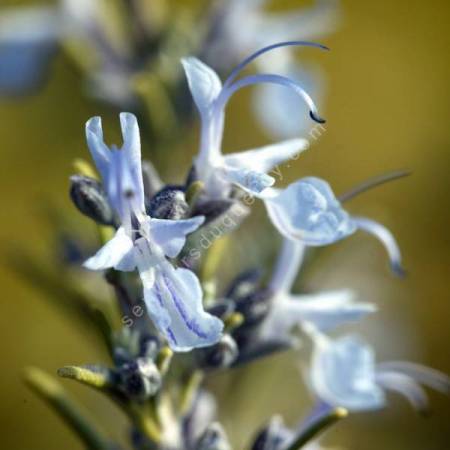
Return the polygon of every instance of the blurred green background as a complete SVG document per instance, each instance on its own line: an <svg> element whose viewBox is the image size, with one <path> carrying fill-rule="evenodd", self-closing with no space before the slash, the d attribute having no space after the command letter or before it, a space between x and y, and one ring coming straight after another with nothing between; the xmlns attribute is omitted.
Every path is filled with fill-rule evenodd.
<svg viewBox="0 0 450 450"><path fill-rule="evenodd" d="M342 1L343 23L338 32L323 42L333 48L329 54L306 53L323 67L329 80L324 116L328 119L324 135L293 165L284 172L284 183L303 175L316 175L328 179L338 194L366 178L396 168L410 168L414 175L360 196L347 206L354 212L372 217L387 225L399 239L408 273L406 280L398 280L389 273L383 251L374 240L360 235L320 251L317 260L306 272L301 284L312 290L340 287L355 287L363 300L377 302L381 312L357 327L378 349L380 359L411 359L450 373L450 303L449 288L450 266L450 166L450 60L450 3L444 0L348 1ZM0 397L1 448L8 449L78 449L82 447L65 425L23 385L20 374L24 366L37 365L52 373L65 364L107 361L93 335L85 332L49 305L39 292L8 269L7 249L12 245L24 246L34 253L52 255L52 231L45 214L49 205L67 218L67 229L80 230L87 242L94 239L94 228L74 210L66 194L74 157L87 157L83 128L86 120L93 115L104 115L108 136L118 137L118 120L107 108L85 98L81 81L61 59L56 59L49 84L36 96L0 103L1 174L0 179L3 210L0 234L3 258L0 281L2 295L0 317L2 347ZM256 364L249 369L215 376L211 383L224 401L221 417L237 448L242 448L256 429L277 411L293 425L312 403L299 377L301 357L290 353ZM392 396L389 408L381 412L351 416L328 434L324 442L356 450L444 450L450 448L450 399L430 392L434 415L426 420L415 415L402 399ZM224 149L233 150L264 142L267 138L252 118L245 93L230 104ZM88 390L64 383L114 437L126 435L126 421L111 404ZM275 243L261 249L260 240L270 241L274 231L267 225L256 237L251 225L264 219L258 209L242 231L242 267L274 255ZM159 158L164 160L166 181L181 180L196 150L197 134L195 128L190 139ZM143 153L152 159L152 151L143 136ZM288 1L283 6L304 4L308 2ZM2 0L2 6L20 3Z"/></svg>

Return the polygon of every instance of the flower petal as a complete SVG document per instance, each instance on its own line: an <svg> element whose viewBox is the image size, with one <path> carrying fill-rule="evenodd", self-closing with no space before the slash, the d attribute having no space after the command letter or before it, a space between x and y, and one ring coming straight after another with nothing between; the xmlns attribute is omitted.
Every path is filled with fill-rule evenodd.
<svg viewBox="0 0 450 450"><path fill-rule="evenodd" d="M181 251L185 244L187 235L193 232L204 223L204 216L198 216L185 220L176 220L154 219L150 219L149 224L151 236L158 245L162 247L165 255L172 258L176 257Z"/></svg>
<svg viewBox="0 0 450 450"><path fill-rule="evenodd" d="M402 266L400 249L392 233L384 226L370 219L359 217L352 217L352 220L357 227L375 236L384 246L389 256L392 271L399 276L403 276L405 272Z"/></svg>
<svg viewBox="0 0 450 450"><path fill-rule="evenodd" d="M209 115L212 105L219 95L222 89L222 84L219 77L214 70L196 58L192 57L182 59L182 63L187 79L189 87L195 103L201 115L205 116Z"/></svg>
<svg viewBox="0 0 450 450"><path fill-rule="evenodd" d="M293 316L301 317L303 321L307 321L312 322L317 329L321 331L329 331L339 326L350 323L359 321L368 314L376 312L377 308L374 304L370 303L355 302L355 296L354 292L348 289L341 289L343 290L325 291L317 294L309 295L305 295L291 296L290 309Z"/></svg>
<svg viewBox="0 0 450 450"><path fill-rule="evenodd" d="M53 55L56 49L57 39L60 31L56 9L44 7L33 7L29 8L18 8L3 10L0 15L0 94L20 94L33 88L41 82L48 68Z"/></svg>
<svg viewBox="0 0 450 450"><path fill-rule="evenodd" d="M258 194L275 183L275 179L274 178L261 172L256 171L243 168L242 169L225 166L220 168L219 175L249 192L254 194Z"/></svg>
<svg viewBox="0 0 450 450"><path fill-rule="evenodd" d="M103 140L102 120L99 116L93 117L87 121L85 127L87 143L92 157L99 172L103 180L105 187L108 181L110 158L110 152Z"/></svg>
<svg viewBox="0 0 450 450"><path fill-rule="evenodd" d="M309 147L308 141L304 139L292 139L259 148L237 153L224 155L224 160L226 165L237 169L248 169L253 171L267 173L276 166L290 159L296 159L298 155Z"/></svg>
<svg viewBox="0 0 450 450"><path fill-rule="evenodd" d="M122 224L130 235L132 226L132 217L133 213L137 217L144 217L143 205L139 201L140 186L136 186L135 180L130 169L127 157L125 152L113 149L109 153L110 163L109 161L108 176L106 184L106 189L111 206L116 210L119 215Z"/></svg>
<svg viewBox="0 0 450 450"><path fill-rule="evenodd" d="M312 324L319 331L330 331L342 325L358 321L367 315L376 311L377 309L375 305L370 303L359 303L354 301L355 297L354 292L348 289L327 291L316 294L306 295L287 295L285 298L275 299L273 307L265 321L263 327L263 335L266 337L275 337L281 334L288 335L292 332L293 327L297 325L302 325L307 322Z"/></svg>
<svg viewBox="0 0 450 450"><path fill-rule="evenodd" d="M135 266L133 256L133 241L127 236L123 227L120 227L117 231L114 237L103 246L95 255L84 262L83 266L88 269L93 270L102 270L114 267L118 270L127 271L134 270Z"/></svg>
<svg viewBox="0 0 450 450"><path fill-rule="evenodd" d="M428 411L428 398L424 389L413 378L403 374L394 372L377 372L376 377L377 383L385 389L397 392L403 395L417 411L424 413Z"/></svg>
<svg viewBox="0 0 450 450"><path fill-rule="evenodd" d="M149 314L155 325L168 341L170 346L174 351L185 352L200 347L210 346L219 341L223 328L223 323L217 318L205 312L202 305L202 291L198 279L194 273L186 269L175 269L167 264L162 270L160 266L157 271L156 283L152 289L147 289L144 285L144 297Z"/></svg>
<svg viewBox="0 0 450 450"><path fill-rule="evenodd" d="M278 294L289 293L300 270L300 268L303 262L305 251L305 245L300 241L293 241L285 238L283 241L282 247L276 262L273 273L269 283L270 290L276 295Z"/></svg>
<svg viewBox="0 0 450 450"><path fill-rule="evenodd" d="M199 437L203 434L207 426L217 418L217 412L218 408L215 396L205 389L201 389L197 394L196 398L194 398L192 407L187 416L184 427L184 431L187 448L194 448L195 443Z"/></svg>
<svg viewBox="0 0 450 450"><path fill-rule="evenodd" d="M450 396L450 377L444 373L423 365L405 361L390 361L377 364L377 369L381 371L395 372L404 374L412 378L416 381L429 387Z"/></svg>
<svg viewBox="0 0 450 450"><path fill-rule="evenodd" d="M132 114L123 112L120 115L120 120L123 139L123 145L122 150L128 162L128 168L131 173L135 188L135 194L141 211L144 211L144 193L143 178L141 162L141 147L139 129L136 117Z"/></svg>
<svg viewBox="0 0 450 450"><path fill-rule="evenodd" d="M324 344L316 345L313 356L311 371L311 386L320 399L333 406L346 408L352 411L377 409L385 405L385 396L383 391L377 384L375 377L375 356L373 350L364 342L353 336L347 336L334 341L328 341Z"/></svg>
<svg viewBox="0 0 450 450"><path fill-rule="evenodd" d="M268 190L267 195L263 192L260 196L264 201L270 218L273 224L284 237L294 240L301 240L308 246L320 246L333 243L351 234L356 230L356 226L348 214L341 206L335 197L328 183L318 178L308 177L293 183L280 192Z"/></svg>

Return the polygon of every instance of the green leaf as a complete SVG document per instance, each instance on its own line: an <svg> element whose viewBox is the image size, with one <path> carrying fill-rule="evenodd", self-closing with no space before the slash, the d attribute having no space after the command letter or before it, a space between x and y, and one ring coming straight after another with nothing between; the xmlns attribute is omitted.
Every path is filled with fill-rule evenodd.
<svg viewBox="0 0 450 450"><path fill-rule="evenodd" d="M63 419L73 430L85 444L88 449L95 450L109 450L118 449L118 446L105 437L93 424L91 419L87 415L70 397L61 385L53 378L38 368L31 367L26 369L24 377L26 383L35 393L49 404Z"/></svg>
<svg viewBox="0 0 450 450"><path fill-rule="evenodd" d="M83 384L102 390L108 389L113 386L113 376L111 371L107 368L100 366L65 366L57 370L58 375L64 378L69 378L78 381Z"/></svg>

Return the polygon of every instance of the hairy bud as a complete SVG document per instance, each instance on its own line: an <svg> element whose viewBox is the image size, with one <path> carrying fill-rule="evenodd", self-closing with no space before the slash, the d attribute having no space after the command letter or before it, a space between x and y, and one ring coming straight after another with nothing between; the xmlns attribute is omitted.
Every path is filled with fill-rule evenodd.
<svg viewBox="0 0 450 450"><path fill-rule="evenodd" d="M150 201L147 206L147 211L150 216L154 218L175 220L184 219L188 216L189 207L186 201L184 190L176 186L167 186L159 191Z"/></svg>
<svg viewBox="0 0 450 450"><path fill-rule="evenodd" d="M208 427L199 439L197 444L195 448L199 450L231 450L231 447L222 426L216 422L208 426Z"/></svg>
<svg viewBox="0 0 450 450"><path fill-rule="evenodd" d="M73 202L79 211L96 222L103 225L110 225L113 223L114 215L113 211L108 201L107 196L101 184L96 180L87 176L75 175L70 178L71 183L70 190L70 196Z"/></svg>
<svg viewBox="0 0 450 450"><path fill-rule="evenodd" d="M257 436L250 450L280 450L285 448L287 442L289 442L292 436L292 432L285 427L282 420L280 416L274 416L270 421L268 425L261 430Z"/></svg>
<svg viewBox="0 0 450 450"><path fill-rule="evenodd" d="M131 398L142 401L156 394L160 388L161 384L161 377L156 366L152 360L148 358L139 358L132 362L124 364L119 370L119 386L124 393Z"/></svg>
<svg viewBox="0 0 450 450"><path fill-rule="evenodd" d="M223 368L231 366L238 356L238 347L234 339L228 334L224 334L218 343L211 347L206 348L200 351L201 353L200 363L204 368L209 369Z"/></svg>

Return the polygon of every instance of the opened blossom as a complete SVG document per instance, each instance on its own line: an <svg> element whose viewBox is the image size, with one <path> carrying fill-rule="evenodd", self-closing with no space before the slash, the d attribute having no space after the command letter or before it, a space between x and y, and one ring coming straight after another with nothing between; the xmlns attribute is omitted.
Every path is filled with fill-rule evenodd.
<svg viewBox="0 0 450 450"><path fill-rule="evenodd" d="M268 339L283 336L289 337L296 326L301 327L305 324L311 324L316 328L322 331L329 331L341 325L361 320L365 316L376 311L375 305L368 303L355 302L356 295L351 289L339 289L310 294L295 294L291 292L302 263L306 245L299 241L293 241L285 238L269 284L269 289L272 294L271 309L262 326L262 337Z"/></svg>
<svg viewBox="0 0 450 450"><path fill-rule="evenodd" d="M363 340L357 336L349 335L333 340L314 330L310 330L313 336L314 348L310 372L310 384L314 392L320 400L332 406L340 406L352 411L364 411L382 408L387 405L386 391L392 391L403 395L412 405L416 409L422 412L426 411L428 407L428 401L426 393L422 386L426 386L448 395L450 391L450 377L438 371L419 364L400 361L381 363L376 362L374 350Z"/></svg>
<svg viewBox="0 0 450 450"><path fill-rule="evenodd" d="M237 57L244 57L258 49L279 42L294 40L311 40L322 39L336 30L339 22L340 10L339 3L335 0L316 0L307 7L302 6L283 11L271 11L269 0L229 0L220 7L212 42L207 47L205 60L215 68L227 70ZM252 93L252 104L254 113L259 120L263 131L279 138L297 137L301 133L309 132L309 123L302 118L309 112L289 91L275 85L266 84L257 86ZM321 68L311 62L300 61L292 47L286 47L256 61L256 71L263 73L270 71L282 74L296 80L320 103L323 98L326 85L326 78ZM245 26L242 26L242 17L245 17Z"/></svg>
<svg viewBox="0 0 450 450"><path fill-rule="evenodd" d="M301 242L308 246L322 246L331 244L341 240L353 234L359 229L375 236L384 246L388 254L392 270L399 275L403 274L400 249L392 233L385 227L377 222L367 218L350 215L343 207L334 194L329 184L324 180L314 177L307 177L294 182L284 189L266 189L259 197L263 199L269 216L272 223L282 235L288 239Z"/></svg>
<svg viewBox="0 0 450 450"><path fill-rule="evenodd" d="M196 230L204 221L203 216L182 220L166 220L151 218L145 210L139 129L135 116L128 113L121 113L120 118L124 144L120 150L114 147L108 148L103 141L101 120L98 116L91 119L86 123L86 136L90 151L101 177L110 202L119 217L120 225L112 239L108 242L93 256L84 263L85 267L92 270L103 270L111 268L121 271L134 271L137 267L143 286L144 298L148 312L154 324L162 335L167 339L172 349L178 351L186 351L193 348L212 345L219 340L223 326L222 322L204 311L202 304L202 290L197 276L190 270L174 267L167 258L176 258L185 244L186 236Z"/></svg>
<svg viewBox="0 0 450 450"><path fill-rule="evenodd" d="M186 58L182 61L192 96L201 116L201 128L200 149L194 163L196 177L205 183L205 191L210 198L228 198L233 186L237 186L253 194L258 194L268 187L272 186L275 180L268 174L276 166L306 150L310 144L304 139L291 139L263 147L231 154L222 154L222 145L226 106L234 93L247 86L263 84L271 84L284 87L303 100L308 106L311 118L319 122L324 121L319 116L315 104L306 91L294 80L277 74L265 73L238 78L242 70L259 57L275 49L292 46L301 45L326 48L318 44L293 41L273 45L262 49L248 57L237 66L223 84L214 70L196 58Z"/></svg>

